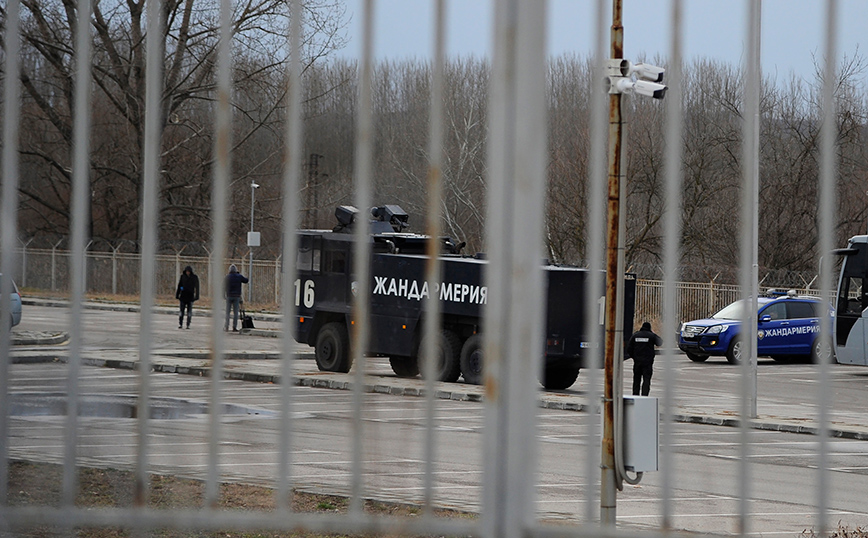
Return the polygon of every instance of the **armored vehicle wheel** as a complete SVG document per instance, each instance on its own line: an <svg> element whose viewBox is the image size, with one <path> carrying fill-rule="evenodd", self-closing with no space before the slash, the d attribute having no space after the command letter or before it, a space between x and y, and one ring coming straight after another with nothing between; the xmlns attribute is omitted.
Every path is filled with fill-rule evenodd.
<svg viewBox="0 0 868 538"><path fill-rule="evenodd" d="M740 364L742 356L744 350L744 346L741 338L735 338L731 343L728 350L726 354L727 361L731 364Z"/></svg>
<svg viewBox="0 0 868 538"><path fill-rule="evenodd" d="M546 367L544 377L542 383L545 389L550 390L563 390L568 388L575 383L579 374L580 367L563 366L558 367Z"/></svg>
<svg viewBox="0 0 868 538"><path fill-rule="evenodd" d="M456 382L461 373L459 360L460 346L460 339L455 333L449 330L443 330L437 338L435 343L436 377L437 381ZM425 340L423 339L419 346L416 357L421 357L424 349ZM425 368L421 361L417 361L418 367L424 378Z"/></svg>
<svg viewBox="0 0 868 538"><path fill-rule="evenodd" d="M414 377L418 376L420 372L417 357L397 356L390 356L389 359L393 372L399 377L406 378Z"/></svg>
<svg viewBox="0 0 868 538"><path fill-rule="evenodd" d="M346 326L339 322L333 322L325 325L321 328L317 337L315 348L315 358L319 371L341 372L345 373L349 371L351 363L349 348L349 338Z"/></svg>
<svg viewBox="0 0 868 538"><path fill-rule="evenodd" d="M483 357L483 339L481 334L476 334L467 339L462 347L460 357L460 369L465 382L478 385L482 383Z"/></svg>
<svg viewBox="0 0 868 538"><path fill-rule="evenodd" d="M692 361L695 362L704 362L710 357L707 355L697 354L690 352L686 352L687 357Z"/></svg>

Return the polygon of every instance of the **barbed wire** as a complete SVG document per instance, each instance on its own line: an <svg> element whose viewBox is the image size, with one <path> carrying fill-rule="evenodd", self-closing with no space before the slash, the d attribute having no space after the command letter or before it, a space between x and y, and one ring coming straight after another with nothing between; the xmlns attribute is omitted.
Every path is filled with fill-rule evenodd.
<svg viewBox="0 0 868 538"><path fill-rule="evenodd" d="M678 275L676 279L680 281L722 284L737 284L739 280L739 267L704 266L692 264L685 264L678 268ZM814 286L818 276L816 271L801 271L771 268L759 268L759 282L760 286L804 289ZM205 242L170 240L161 240L157 250L158 255L165 255L199 257L209 257L211 252L209 244ZM136 254L142 251L140 242L126 239L112 240L98 238L90 241L87 247L87 252L96 252ZM69 248L68 236L45 234L25 239L19 238L19 246L26 250L65 250ZM627 272L633 273L640 279L661 280L665 277L663 266L658 264L628 264ZM281 245L265 245L254 249L254 256L261 260L277 260L281 255ZM228 243L227 257L231 259L245 257L251 249L244 243L236 241Z"/></svg>
<svg viewBox="0 0 868 538"><path fill-rule="evenodd" d="M161 240L157 248L157 255L178 255L198 257L209 257L211 250L208 242L169 240ZM96 238L89 241L86 247L86 252L97 252L127 254L137 254L141 252L141 241L127 239L111 240L100 238ZM70 245L69 236L57 234L43 234L27 238L18 237L19 247L26 250L68 250ZM227 257L232 258L243 256L251 249L245 243L237 241L229 241L227 248ZM255 255L273 259L280 257L281 249L281 244L255 247Z"/></svg>
<svg viewBox="0 0 868 538"><path fill-rule="evenodd" d="M816 271L800 271L785 269L759 268L759 285L767 287L778 287L803 289L815 286L818 275ZM713 282L717 284L739 284L739 267L683 265L678 269L676 280L694 282ZM656 280L662 280L664 276L663 266L654 264L632 264L627 267L627 271L636 274L637 278Z"/></svg>

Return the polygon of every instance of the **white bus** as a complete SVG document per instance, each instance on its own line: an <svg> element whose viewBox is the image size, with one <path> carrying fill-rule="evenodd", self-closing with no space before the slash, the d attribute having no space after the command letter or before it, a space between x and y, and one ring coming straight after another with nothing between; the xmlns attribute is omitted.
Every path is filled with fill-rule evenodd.
<svg viewBox="0 0 868 538"><path fill-rule="evenodd" d="M868 279L868 235L860 235L850 238L847 249L839 249L834 252L843 256L843 261L837 287L834 322L835 347L837 362L843 364L868 365L868 304L868 294L864 285Z"/></svg>

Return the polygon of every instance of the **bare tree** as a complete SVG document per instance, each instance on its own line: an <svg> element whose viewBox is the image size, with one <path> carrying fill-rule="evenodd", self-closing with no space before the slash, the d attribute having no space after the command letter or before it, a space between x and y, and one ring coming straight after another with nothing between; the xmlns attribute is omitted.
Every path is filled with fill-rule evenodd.
<svg viewBox="0 0 868 538"><path fill-rule="evenodd" d="M92 18L94 45L92 72L96 90L93 99L93 124L91 236L115 239L138 237L138 208L141 195L141 157L143 144L145 40L150 38L144 16L145 0L95 2ZM164 235L207 235L208 171L210 164L210 110L214 95L215 57L218 38L218 2L211 0L169 0L164 3L165 32L159 38L165 51L161 120L167 130L164 140L163 167ZM66 230L69 192L69 150L71 143L72 64L74 55L72 33L78 14L75 0L23 0L22 7L23 57L21 79L25 95L23 122L37 127L33 136L22 137L22 215L28 232ZM236 4L233 19L235 106L240 120L235 134L236 148L272 148L261 152L245 152L236 169L239 179L261 171L266 160L279 161L275 142L262 145L262 132L277 124L283 93L288 9L284 0L250 0ZM305 61L308 66L344 45L345 6L337 0L305 0ZM5 8L0 7L0 16L5 22ZM275 128L267 135L276 136Z"/></svg>

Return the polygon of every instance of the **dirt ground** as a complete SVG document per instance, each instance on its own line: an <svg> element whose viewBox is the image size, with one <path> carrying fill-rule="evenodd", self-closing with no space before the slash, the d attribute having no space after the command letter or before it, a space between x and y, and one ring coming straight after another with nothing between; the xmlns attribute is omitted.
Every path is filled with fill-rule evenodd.
<svg viewBox="0 0 868 538"><path fill-rule="evenodd" d="M58 506L61 498L62 469L60 465L12 461L9 470L8 505L13 506L36 505ZM132 505L134 476L127 471L81 467L78 474L79 488L76 504L80 507L122 507ZM161 475L151 475L150 504L152 508L175 509L203 507L205 484L201 481ZM239 484L221 484L219 504L221 508L268 512L275 508L276 492L269 488ZM175 531L161 530L148 533L149 537L176 538L350 538L350 535L289 532L229 531ZM325 512L346 513L349 499L339 496L294 492L292 505L294 511L302 513ZM421 507L413 505L365 501L365 511L373 514L410 517L421 514ZM132 536L130 532L114 528L78 529L77 538L126 538ZM828 538L868 538L868 528L852 528L840 525L828 534ZM53 538L61 536L56 529L43 526L35 526L22 533L17 533L14 538ZM459 518L474 518L475 514L451 510L435 510L436 517ZM818 538L817 534L809 528L797 538Z"/></svg>
<svg viewBox="0 0 868 538"><path fill-rule="evenodd" d="M36 505L58 506L61 500L62 482L62 466L58 465L16 461L11 461L9 470L8 505L13 506ZM78 475L78 493L76 504L80 507L123 507L132 505L134 480L133 473L126 471L80 467ZM150 506L154 508L175 509L203 507L204 502L205 484L201 481L160 475L151 475ZM276 491L264 487L239 484L221 484L219 504L221 508L268 512L275 508ZM206 532L154 531L148 535L163 538L296 538L340 537L345 535L289 532L283 533L246 531ZM301 513L324 512L345 513L348 508L348 498L336 496L295 492L292 501L293 510ZM422 514L419 506L366 501L364 511L380 515L411 516ZM77 536L81 538L124 538L132 535L120 528L78 529ZM52 538L59 535L56 529L37 526L15 536L23 538ZM451 510L435 510L436 517L469 518L475 515Z"/></svg>

